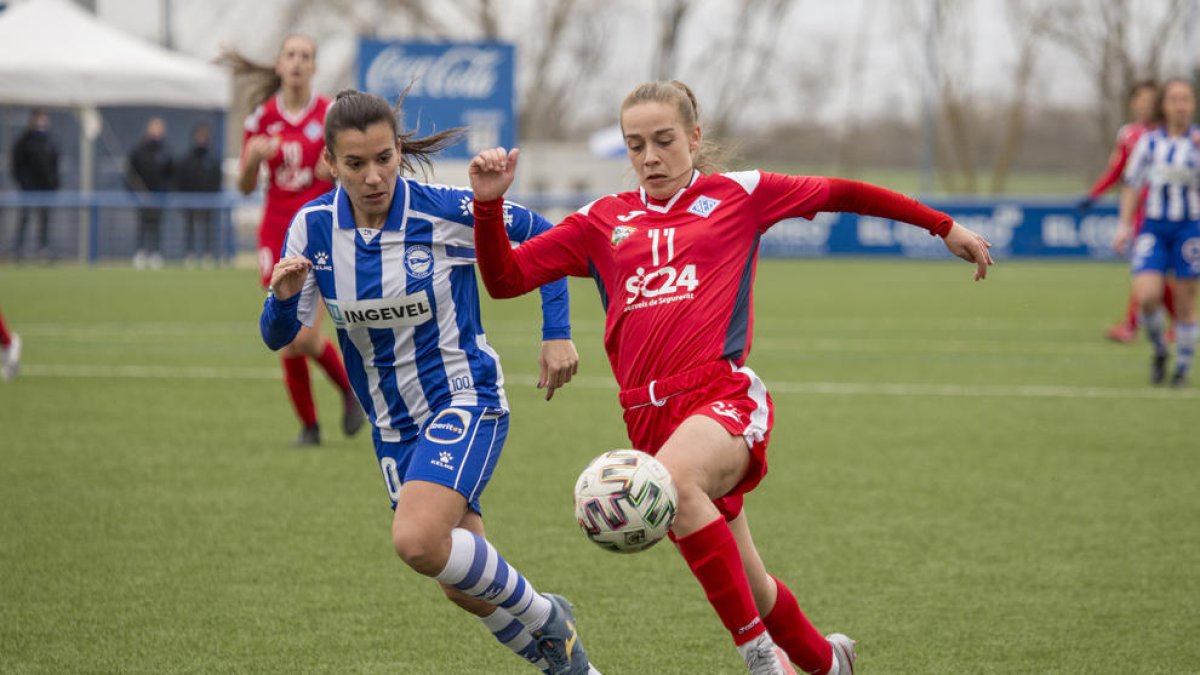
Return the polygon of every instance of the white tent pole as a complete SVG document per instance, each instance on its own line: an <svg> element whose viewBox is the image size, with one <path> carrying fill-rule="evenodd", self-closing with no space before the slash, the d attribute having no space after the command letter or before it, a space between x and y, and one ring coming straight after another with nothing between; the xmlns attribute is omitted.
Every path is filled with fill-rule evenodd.
<svg viewBox="0 0 1200 675"><path fill-rule="evenodd" d="M80 191L89 197L94 190L94 141L99 132L99 115L95 105L85 104L77 109L80 132L79 140L80 146ZM79 260L81 265L87 265L91 259L90 240L90 231L92 210L90 206L80 206L79 211Z"/></svg>

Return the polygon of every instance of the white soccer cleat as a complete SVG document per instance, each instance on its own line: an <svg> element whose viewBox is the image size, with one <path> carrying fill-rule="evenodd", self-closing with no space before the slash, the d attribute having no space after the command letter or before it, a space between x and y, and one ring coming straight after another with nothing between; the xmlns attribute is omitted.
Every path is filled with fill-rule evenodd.
<svg viewBox="0 0 1200 675"><path fill-rule="evenodd" d="M796 671L792 667L789 659L785 652L775 644L768 634L764 633L748 643L737 647L746 663L750 675L796 675Z"/></svg>
<svg viewBox="0 0 1200 675"><path fill-rule="evenodd" d="M853 675L856 660L855 641L842 633L831 633L825 637L832 647L834 663L830 670L828 675Z"/></svg>
<svg viewBox="0 0 1200 675"><path fill-rule="evenodd" d="M14 332L11 335L11 342L9 346L0 350L2 353L2 359L0 359L0 377L4 380L12 380L18 375L20 366L21 349L22 345L20 336Z"/></svg>

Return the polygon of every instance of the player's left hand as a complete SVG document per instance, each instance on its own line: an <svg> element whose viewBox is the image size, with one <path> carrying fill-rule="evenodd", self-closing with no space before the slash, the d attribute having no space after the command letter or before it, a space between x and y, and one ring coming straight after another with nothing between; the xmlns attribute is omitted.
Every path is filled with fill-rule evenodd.
<svg viewBox="0 0 1200 675"><path fill-rule="evenodd" d="M470 163L468 169L469 181L476 200L488 201L502 197L514 180L519 151L516 147L510 151L500 147L481 151Z"/></svg>
<svg viewBox="0 0 1200 675"><path fill-rule="evenodd" d="M555 390L567 384L577 372L579 359L576 347L570 339L555 339L543 341L539 357L539 380L537 385L539 389L546 389L545 401L551 400Z"/></svg>
<svg viewBox="0 0 1200 675"><path fill-rule="evenodd" d="M951 253L965 260L977 264L974 279L978 281L986 278L988 266L994 264L989 250L992 245L983 236L955 222L950 231L944 238L944 244Z"/></svg>

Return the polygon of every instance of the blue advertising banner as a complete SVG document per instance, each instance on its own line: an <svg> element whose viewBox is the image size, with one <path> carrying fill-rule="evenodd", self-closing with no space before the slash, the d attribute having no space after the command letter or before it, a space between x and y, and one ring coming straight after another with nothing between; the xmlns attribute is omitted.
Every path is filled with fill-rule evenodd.
<svg viewBox="0 0 1200 675"><path fill-rule="evenodd" d="M378 40L360 38L357 74L358 88L394 101L405 88L411 86L404 105L405 128L424 135L454 127L467 127L466 140L443 152L442 157L469 159L480 150L495 146L514 147L517 141L514 75L515 67L515 51L512 44L497 42L433 42Z"/></svg>
<svg viewBox="0 0 1200 675"><path fill-rule="evenodd" d="M1117 210L1114 204L1098 205L1086 214L1077 213L1072 202L930 202L926 203L951 215L957 222L982 234L993 244L993 256L1000 258L1023 257L1052 257L1111 260L1117 258L1110 245L1117 228ZM950 257L940 239L929 235L926 231L903 223L852 214L819 213L812 220L792 219L777 223L761 240L760 255L779 257L810 257L840 255L865 256L899 256L915 258Z"/></svg>

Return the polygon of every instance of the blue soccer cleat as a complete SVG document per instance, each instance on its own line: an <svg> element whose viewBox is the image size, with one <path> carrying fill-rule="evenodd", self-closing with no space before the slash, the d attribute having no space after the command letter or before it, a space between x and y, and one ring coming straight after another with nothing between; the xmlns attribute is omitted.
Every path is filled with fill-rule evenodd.
<svg viewBox="0 0 1200 675"><path fill-rule="evenodd" d="M546 623L541 629L531 632L538 650L549 665L548 672L554 675L587 675L595 670L590 668L587 654L578 637L571 604L562 596L547 593L542 595L551 601L552 609Z"/></svg>

